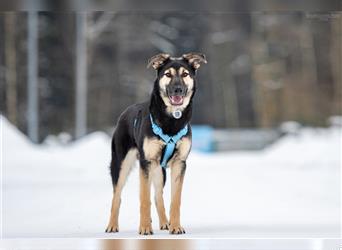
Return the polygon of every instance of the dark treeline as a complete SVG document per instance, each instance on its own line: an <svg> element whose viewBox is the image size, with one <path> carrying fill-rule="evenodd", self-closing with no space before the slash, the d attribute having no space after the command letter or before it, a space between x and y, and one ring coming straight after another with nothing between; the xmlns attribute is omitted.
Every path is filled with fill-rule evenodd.
<svg viewBox="0 0 342 250"><path fill-rule="evenodd" d="M167 52L177 56L190 51L198 51L206 54L208 63L199 70L199 90L195 99L193 124L208 124L218 128L229 127L274 127L285 121L294 120L306 125L325 126L328 117L341 114L341 46L342 14L338 12L332 13L277 12L255 13L242 12L212 13L192 13L162 12L158 13L134 12L88 12L87 17L87 131L110 130L121 112L130 104L146 100L152 88L155 72L146 69L147 59L158 52ZM39 68L39 136L41 140L49 134L55 134L64 131L74 134L75 120L75 77L76 15L72 12L39 12ZM5 116L23 131L27 131L27 12L0 13L0 67L1 109Z"/></svg>

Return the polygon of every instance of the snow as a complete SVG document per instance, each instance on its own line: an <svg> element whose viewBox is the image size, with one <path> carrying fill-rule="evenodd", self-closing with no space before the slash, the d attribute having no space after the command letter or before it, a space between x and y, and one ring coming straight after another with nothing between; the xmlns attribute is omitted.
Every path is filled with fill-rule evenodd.
<svg viewBox="0 0 342 250"><path fill-rule="evenodd" d="M181 220L187 234L174 236L165 231L158 230L158 218L154 204L152 208L152 215L154 232L154 236L139 236L137 232L139 221L139 182L137 167L130 174L123 193L120 214L120 232L115 234L104 233L110 211L112 191L108 167L110 159L110 137L101 132L95 132L67 145L54 143L34 145L2 116L2 154L2 226L4 238L33 237L45 238L50 237L131 238L255 238L340 237L340 201L341 127L336 125L329 128L300 128L298 133L286 136L264 150L256 151L206 154L195 152L190 153L184 185L181 212ZM170 203L170 178L169 172L164 194L167 211Z"/></svg>

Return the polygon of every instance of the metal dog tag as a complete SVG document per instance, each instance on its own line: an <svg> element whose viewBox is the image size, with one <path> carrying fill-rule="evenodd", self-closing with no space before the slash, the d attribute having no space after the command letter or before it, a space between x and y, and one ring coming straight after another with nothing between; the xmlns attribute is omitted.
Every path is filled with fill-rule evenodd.
<svg viewBox="0 0 342 250"><path fill-rule="evenodd" d="M175 119L177 119L181 118L182 114L182 111L180 110L175 110L175 112L174 110L172 114Z"/></svg>

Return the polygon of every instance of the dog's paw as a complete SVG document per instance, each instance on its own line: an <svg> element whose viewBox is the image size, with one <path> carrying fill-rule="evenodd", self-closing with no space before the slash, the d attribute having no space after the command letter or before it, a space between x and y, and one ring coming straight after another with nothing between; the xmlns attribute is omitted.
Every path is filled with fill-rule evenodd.
<svg viewBox="0 0 342 250"><path fill-rule="evenodd" d="M172 234L185 234L185 232L184 228L179 225L170 225L169 229L169 233Z"/></svg>
<svg viewBox="0 0 342 250"><path fill-rule="evenodd" d="M165 223L161 223L160 226L160 230L169 230L169 223L167 222Z"/></svg>
<svg viewBox="0 0 342 250"><path fill-rule="evenodd" d="M149 225L140 225L139 230L139 234L142 235L152 235L153 233L152 227L151 224Z"/></svg>
<svg viewBox="0 0 342 250"><path fill-rule="evenodd" d="M109 224L106 230L104 231L107 233L114 233L119 232L119 228L118 225L113 224Z"/></svg>

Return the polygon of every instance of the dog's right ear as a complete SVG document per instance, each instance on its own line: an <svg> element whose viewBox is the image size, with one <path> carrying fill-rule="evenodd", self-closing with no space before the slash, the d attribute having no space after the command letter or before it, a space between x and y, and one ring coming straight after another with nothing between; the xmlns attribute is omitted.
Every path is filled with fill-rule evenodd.
<svg viewBox="0 0 342 250"><path fill-rule="evenodd" d="M152 57L148 60L147 68L149 68L151 66L156 70L162 65L163 65L166 60L170 58L170 55L165 53L162 53L158 54Z"/></svg>

